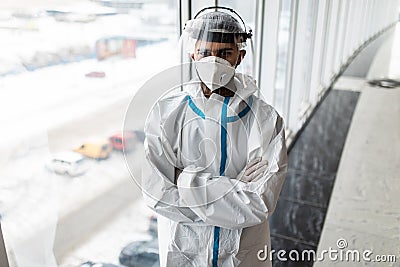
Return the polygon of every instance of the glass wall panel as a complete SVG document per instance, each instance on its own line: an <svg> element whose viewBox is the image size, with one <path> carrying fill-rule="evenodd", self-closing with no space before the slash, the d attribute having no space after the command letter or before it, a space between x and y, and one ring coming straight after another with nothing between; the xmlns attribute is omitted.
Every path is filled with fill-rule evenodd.
<svg viewBox="0 0 400 267"><path fill-rule="evenodd" d="M187 2L190 2L191 6L191 13L192 11L191 18L193 18L196 14L196 13L202 9L210 6L214 6L216 4L214 0L194 0L196 1L191 0Z"/></svg>
<svg viewBox="0 0 400 267"><path fill-rule="evenodd" d="M276 66L275 79L275 91L274 98L273 102L274 106L280 114L284 114L285 106L285 101L288 90L287 77L289 68L290 44L291 29L292 11L292 0L284 0L280 2L279 17L279 22L278 41Z"/></svg>
<svg viewBox="0 0 400 267"><path fill-rule="evenodd" d="M301 87L303 91L301 103L304 106L308 105L309 101L310 87L310 81L313 65L313 57L315 37L315 31L317 19L318 1L316 0L309 0L308 2L307 13L305 39L304 39L306 51L303 55L303 61L304 67L302 68L302 72L301 76L302 78Z"/></svg>
<svg viewBox="0 0 400 267"><path fill-rule="evenodd" d="M258 59L254 58L254 50L256 46L256 39L257 31L261 29L256 29L256 24L257 14L256 16L257 9L256 9L258 1L256 0L241 1L239 0L218 0L217 2L219 6L223 6L228 7L233 9L241 16L245 23L247 28L252 30L253 33L252 42L248 41L246 52L247 52L244 60L241 64L240 71L253 76L254 78L255 72L254 67Z"/></svg>
<svg viewBox="0 0 400 267"><path fill-rule="evenodd" d="M150 221L147 209L133 206L136 201L141 201L142 195L133 181L125 165L121 132L127 107L132 98L143 83L155 74L179 62L175 52L178 41L178 1L172 0L138 1L100 0L76 0L72 1L1 1L0 6L0 38L2 42L0 52L0 121L3 129L7 129L0 141L1 152L0 207L1 224L7 246L11 251L12 266L78 266L85 261L104 262L119 264L118 257L122 248L132 241L150 239L151 235L146 231ZM141 126L131 130L130 142L142 142L144 116L138 116Z"/></svg>

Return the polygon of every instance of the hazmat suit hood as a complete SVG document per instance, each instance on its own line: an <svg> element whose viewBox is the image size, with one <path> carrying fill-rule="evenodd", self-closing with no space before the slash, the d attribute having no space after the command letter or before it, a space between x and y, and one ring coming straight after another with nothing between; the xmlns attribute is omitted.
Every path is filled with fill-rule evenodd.
<svg viewBox="0 0 400 267"><path fill-rule="evenodd" d="M234 82L235 84L236 90L235 94L240 98L242 99L246 99L251 95L255 93L258 89L256 83L256 81L250 76L245 74L237 73L234 78Z"/></svg>

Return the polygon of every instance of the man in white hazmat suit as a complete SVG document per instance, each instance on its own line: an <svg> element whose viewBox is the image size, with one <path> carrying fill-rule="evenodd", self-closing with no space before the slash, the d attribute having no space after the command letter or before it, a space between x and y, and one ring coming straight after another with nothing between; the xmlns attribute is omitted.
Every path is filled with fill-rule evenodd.
<svg viewBox="0 0 400 267"><path fill-rule="evenodd" d="M214 9L187 22L181 38L181 43L191 55L197 76L180 91L165 95L154 105L147 118L145 126L146 140L145 139L146 165L142 180L142 187L146 204L158 214L160 266L184 267L191 266L209 266L216 267L241 266L246 267L271 266L270 258L262 262L257 255L266 248L270 249L270 236L268 218L274 210L283 183L287 168L287 155L283 120L273 108L254 94L258 89L252 77L240 73L235 70L245 56L245 42L251 35L234 16Z"/></svg>

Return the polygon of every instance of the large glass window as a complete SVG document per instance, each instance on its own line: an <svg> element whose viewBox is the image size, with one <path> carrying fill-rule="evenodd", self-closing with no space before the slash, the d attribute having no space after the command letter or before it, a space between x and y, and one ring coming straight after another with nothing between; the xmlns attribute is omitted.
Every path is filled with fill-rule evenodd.
<svg viewBox="0 0 400 267"><path fill-rule="evenodd" d="M130 242L141 239L152 239L147 230L149 222L148 211L142 205L134 208L132 203L139 203L142 196L126 169L122 148L142 140L141 128L135 129L122 141L120 132L127 106L137 90L153 75L180 62L177 56L178 30L178 9L176 0L135 1L105 0L76 0L69 1L7 1L0 3L0 108L2 129L7 129L0 141L1 152L0 207L1 223L7 247L10 251L11 266L46 266L78 266L85 261L118 263L118 257L122 248Z"/></svg>
<svg viewBox="0 0 400 267"><path fill-rule="evenodd" d="M214 6L215 4L215 0L196 0L194 1L192 0L188 2L192 3L191 4L191 9L192 15L191 13L191 18L193 18L196 14L198 12L202 9L210 6Z"/></svg>
<svg viewBox="0 0 400 267"><path fill-rule="evenodd" d="M246 49L247 52L243 62L242 61L240 71L242 71L253 76L255 79L255 67L256 59L254 58L254 54L257 40L256 39L258 29L256 27L257 12L257 8L258 1L254 0L245 1L233 0L235 1L229 0L219 0L217 5L228 7L233 9L241 16L245 23L247 30L251 29L253 33L252 42L247 41L248 45Z"/></svg>
<svg viewBox="0 0 400 267"><path fill-rule="evenodd" d="M291 74L288 73L289 68L288 64L290 52L290 38L292 10L292 0L284 0L280 2L279 19L278 43L277 52L277 59L275 77L275 88L274 101L273 99L274 106L280 114L284 114L285 98L288 91L287 77Z"/></svg>
<svg viewBox="0 0 400 267"><path fill-rule="evenodd" d="M301 84L302 92L302 99L301 101L303 108L307 108L309 106L310 88L310 82L313 65L312 66L313 61L315 30L317 18L318 2L317 0L308 0L307 15L306 25L307 25L305 33L305 48L307 48L305 51L303 61L304 66L302 69L302 75L301 73L302 80Z"/></svg>
<svg viewBox="0 0 400 267"><path fill-rule="evenodd" d="M295 35L295 39L290 49L293 49L292 69L290 83L290 94L287 109L289 124L289 128L295 132L300 128L306 117L310 107L309 100L310 96L311 76L313 68L314 41L315 37L315 32L317 17L317 1L311 0L298 2L297 9Z"/></svg>

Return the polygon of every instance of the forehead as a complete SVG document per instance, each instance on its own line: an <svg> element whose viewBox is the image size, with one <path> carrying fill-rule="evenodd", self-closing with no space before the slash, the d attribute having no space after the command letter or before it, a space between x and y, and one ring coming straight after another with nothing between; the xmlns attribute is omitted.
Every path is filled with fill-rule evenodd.
<svg viewBox="0 0 400 267"><path fill-rule="evenodd" d="M200 41L201 40L197 41L195 46L195 50L202 49L217 50L224 49L228 49L230 48L235 50L238 47L233 43L224 43L214 42Z"/></svg>

